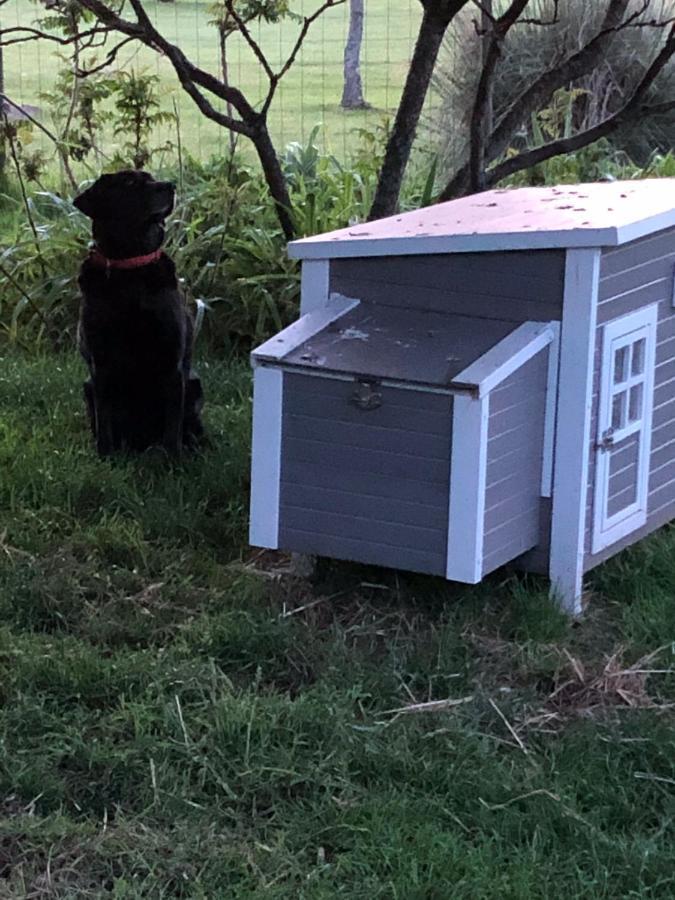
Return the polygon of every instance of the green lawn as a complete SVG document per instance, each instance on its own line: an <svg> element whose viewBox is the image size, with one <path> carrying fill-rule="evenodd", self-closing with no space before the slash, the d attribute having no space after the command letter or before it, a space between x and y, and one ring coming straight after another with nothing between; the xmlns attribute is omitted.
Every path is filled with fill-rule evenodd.
<svg viewBox="0 0 675 900"><path fill-rule="evenodd" d="M675 729L669 704L675 700L675 532L666 530L596 572L590 613L574 627L547 604L544 584L499 573L477 588L345 564L323 564L313 584L284 571L284 558L255 558L245 544L250 403L248 371L241 363L202 361L211 445L200 455L173 467L159 453L135 460L98 461L89 444L80 395L83 366L71 355L32 358L5 353L0 373L0 897L223 898L410 900L568 898L672 898L675 894ZM443 700L431 709L414 705Z"/></svg>
<svg viewBox="0 0 675 900"><path fill-rule="evenodd" d="M342 157L356 139L354 131L365 126L373 128L381 122L384 114L395 110L420 19L421 5L415 0L393 4L386 0L368 0L362 62L365 93L372 110L345 112L339 106L342 87L342 57L348 17L347 4L332 9L314 24L293 69L284 78L270 114L271 132L280 145L305 138L316 124L323 124L322 134L326 148ZM204 158L227 149L228 137L214 124L205 120L179 86L172 68L163 58L140 46L129 45L119 54L118 67L157 72L162 78L163 108L171 110L174 97L179 104L182 138L187 147ZM174 3L149 2L144 4L164 35L181 46L192 60L217 75L220 71L216 29L209 25L208 0L193 2L178 0ZM7 94L21 102L40 105L39 92L51 88L59 62L52 47L29 43L6 48L5 77ZM230 40L231 81L255 101L262 97L261 69L247 45L236 35ZM254 26L254 34L275 66L285 59L297 36L298 24L288 21L278 25ZM2 25L31 24L39 8L29 0L9 0L2 12ZM319 5L311 0L296 0L291 9L308 15ZM175 138L174 133L165 129L161 136ZM114 149L112 140L104 148L107 153Z"/></svg>

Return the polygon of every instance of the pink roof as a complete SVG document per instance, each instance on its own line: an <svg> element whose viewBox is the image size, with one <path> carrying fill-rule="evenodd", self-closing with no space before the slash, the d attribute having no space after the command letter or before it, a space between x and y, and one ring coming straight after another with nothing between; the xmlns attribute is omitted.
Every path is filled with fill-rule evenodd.
<svg viewBox="0 0 675 900"><path fill-rule="evenodd" d="M289 255L300 258L318 258L552 248L614 246L675 225L675 178L665 178L538 188L499 189L292 242L289 246Z"/></svg>

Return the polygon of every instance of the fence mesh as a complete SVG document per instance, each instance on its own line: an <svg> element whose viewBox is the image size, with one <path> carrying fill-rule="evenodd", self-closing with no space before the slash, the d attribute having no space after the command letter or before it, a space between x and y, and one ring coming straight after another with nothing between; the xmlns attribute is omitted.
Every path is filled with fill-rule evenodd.
<svg viewBox="0 0 675 900"><path fill-rule="evenodd" d="M367 109L346 111L340 105L343 83L343 56L349 21L349 2L327 11L312 26L293 67L283 79L269 113L270 130L278 147L293 141L305 142L315 126L320 126L316 138L323 149L344 158L359 139L360 129L375 130L395 111L415 41L421 14L419 0L365 0L364 32L361 55L361 72ZM177 109L183 145L201 159L223 154L229 145L229 133L203 116L180 87L169 61L142 45L132 43L123 48L111 70L156 73L160 78L161 107L170 112ZM143 4L163 35L179 45L190 59L213 74L221 75L221 57L211 0L175 0L171 2L148 2ZM44 95L53 88L60 67L67 65L57 46L38 40L4 48L5 93L16 102L37 107L39 116L47 125L54 113ZM263 99L267 84L260 64L241 36L235 33L226 42L229 80L256 103ZM274 67L278 68L289 55L300 26L296 20L288 19L276 24L252 23L250 30ZM0 8L0 28L34 24L36 17L45 14L44 6L28 0L10 0ZM293 0L291 10L302 17L316 10L319 0ZM176 137L176 124L164 124L154 138L158 144ZM106 151L115 150L115 138L106 134Z"/></svg>

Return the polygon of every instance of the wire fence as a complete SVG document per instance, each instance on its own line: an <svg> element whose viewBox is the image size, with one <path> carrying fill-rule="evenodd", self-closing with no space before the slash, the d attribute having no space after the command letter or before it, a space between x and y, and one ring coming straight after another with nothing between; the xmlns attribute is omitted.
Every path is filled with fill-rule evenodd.
<svg viewBox="0 0 675 900"><path fill-rule="evenodd" d="M361 54L361 72L367 109L343 110L340 105L343 83L343 57L349 21L349 3L328 10L312 25L295 63L283 79L269 113L270 130L278 148L292 141L306 142L310 133L319 125L316 139L324 150L344 159L359 140L362 129L375 131L395 111L411 57L421 15L419 0L365 0L364 30ZM177 111L181 140L187 149L202 160L226 152L231 137L223 128L205 118L181 89L168 60L142 45L129 43L119 55L112 69L156 74L160 80L159 92L163 110ZM220 47L210 0L153 1L143 4L163 35L180 46L197 65L219 76L222 72ZM4 58L5 91L16 103L34 105L45 124L55 115L44 95L53 88L60 69L67 65L63 50L42 40L5 47ZM236 33L226 40L228 77L254 104L262 101L268 84L260 64L242 37ZM290 52L300 26L291 18L275 24L252 23L250 30L274 67L280 67ZM44 7L27 0L11 0L0 9L0 27L34 24L36 17L45 14ZM296 0L290 4L293 12L305 16L316 10L318 0ZM155 137L159 145L176 137L176 124L162 124ZM106 151L115 149L115 137L106 135Z"/></svg>

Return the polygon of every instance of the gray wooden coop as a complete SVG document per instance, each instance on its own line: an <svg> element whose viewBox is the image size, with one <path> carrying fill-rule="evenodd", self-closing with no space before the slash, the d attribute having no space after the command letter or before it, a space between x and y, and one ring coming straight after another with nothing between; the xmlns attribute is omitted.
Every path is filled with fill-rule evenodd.
<svg viewBox="0 0 675 900"><path fill-rule="evenodd" d="M581 610L583 573L675 517L675 178L556 187L497 190L290 243L290 255L303 260L300 319L253 352L254 398L250 542L259 546L417 571L471 584L505 563L549 575L556 597L573 614Z"/></svg>

